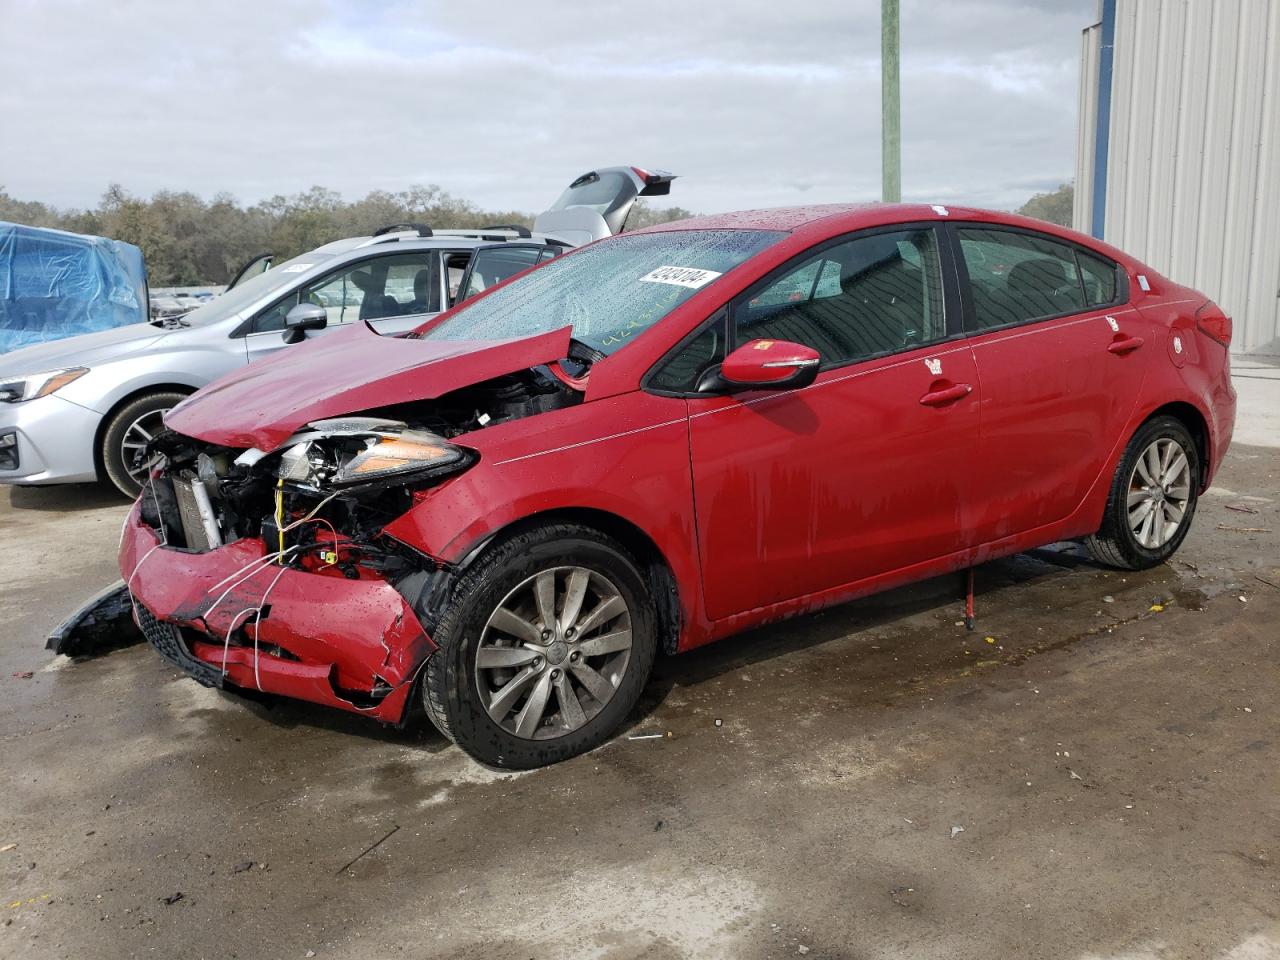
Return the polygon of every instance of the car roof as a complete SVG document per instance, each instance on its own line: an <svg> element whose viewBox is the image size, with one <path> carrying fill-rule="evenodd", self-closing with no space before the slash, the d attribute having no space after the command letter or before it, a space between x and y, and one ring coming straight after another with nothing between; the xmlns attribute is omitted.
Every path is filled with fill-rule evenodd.
<svg viewBox="0 0 1280 960"><path fill-rule="evenodd" d="M310 254L325 256L336 256L354 251L390 245L403 248L421 249L426 248L468 249L494 243L517 243L522 242L541 245L553 244L562 245L560 241L550 238L543 234L530 232L527 236L508 230L438 230L428 237L423 237L413 231L404 231L371 236L345 238L325 244L312 250Z"/></svg>
<svg viewBox="0 0 1280 960"><path fill-rule="evenodd" d="M932 220L977 222L1029 229L1064 239L1101 253L1122 264L1133 265L1139 262L1110 244L1067 227L1009 212L939 203L895 203L865 202L756 209L701 216L656 225L634 232L647 233L668 231L725 229L782 231L814 237L840 234L866 228Z"/></svg>

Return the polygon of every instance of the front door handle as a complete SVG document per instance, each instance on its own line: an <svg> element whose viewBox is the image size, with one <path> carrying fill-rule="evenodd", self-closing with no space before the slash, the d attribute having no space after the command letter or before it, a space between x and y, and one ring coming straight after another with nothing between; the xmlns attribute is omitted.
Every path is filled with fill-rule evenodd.
<svg viewBox="0 0 1280 960"><path fill-rule="evenodd" d="M1144 338L1131 336L1132 337L1119 337L1112 342L1108 347L1108 351L1114 354L1121 355L1134 351L1143 346L1144 342Z"/></svg>
<svg viewBox="0 0 1280 960"><path fill-rule="evenodd" d="M962 383L930 391L920 398L919 402L923 405L936 407L943 406L961 399L972 392L972 386L966 383Z"/></svg>

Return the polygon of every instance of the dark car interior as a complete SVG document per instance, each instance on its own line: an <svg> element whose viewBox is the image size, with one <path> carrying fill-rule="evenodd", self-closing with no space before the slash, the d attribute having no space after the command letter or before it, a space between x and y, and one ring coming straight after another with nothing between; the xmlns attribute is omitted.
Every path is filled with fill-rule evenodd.
<svg viewBox="0 0 1280 960"><path fill-rule="evenodd" d="M837 362L895 351L938 338L941 319L941 289L927 290L925 271L904 257L902 245L923 253L900 233L863 238L831 249L808 290L793 290L789 302L758 305L752 301L740 307L736 317L739 343L758 338L782 339L804 344L817 350L824 363ZM838 292L822 288L823 275L839 266Z"/></svg>

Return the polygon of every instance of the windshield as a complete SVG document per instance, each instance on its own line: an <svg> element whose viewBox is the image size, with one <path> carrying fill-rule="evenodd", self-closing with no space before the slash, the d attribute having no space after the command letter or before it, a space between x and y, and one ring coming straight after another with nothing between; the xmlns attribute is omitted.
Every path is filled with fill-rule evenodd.
<svg viewBox="0 0 1280 960"><path fill-rule="evenodd" d="M573 337L608 355L636 338L694 294L785 235L780 232L724 230L707 230L625 235L603 241L551 261L522 278L456 310L420 335L426 339L455 340L501 340L545 333L572 324Z"/></svg>
<svg viewBox="0 0 1280 960"><path fill-rule="evenodd" d="M263 298L297 280L298 275L315 265L330 258L332 254L320 254L313 251L282 263L265 272L243 280L233 288L205 303L183 317L183 322L191 326L202 326L219 322L239 313Z"/></svg>

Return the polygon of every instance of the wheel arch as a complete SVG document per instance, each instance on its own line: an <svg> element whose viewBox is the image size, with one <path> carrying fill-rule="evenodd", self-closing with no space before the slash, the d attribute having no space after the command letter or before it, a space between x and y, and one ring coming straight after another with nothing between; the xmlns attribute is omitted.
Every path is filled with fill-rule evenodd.
<svg viewBox="0 0 1280 960"><path fill-rule="evenodd" d="M174 382L160 382L137 387L116 400L112 405L100 418L95 433L93 447L94 468L101 480L107 477L102 450L104 437L113 419L124 407L146 395L154 393L180 393L189 396L199 388L184 383Z"/></svg>
<svg viewBox="0 0 1280 960"><path fill-rule="evenodd" d="M653 538L633 522L617 514L596 508L580 507L564 507L537 512L512 521L488 533L468 548L456 565L459 570L471 564L483 551L496 544L535 527L561 522L574 523L592 528L614 539L633 556L647 580L657 609L661 648L670 655L677 652L683 622L678 583L670 563Z"/></svg>
<svg viewBox="0 0 1280 960"><path fill-rule="evenodd" d="M1200 462L1199 492L1204 492L1210 472L1210 437L1207 419L1197 407L1185 401L1174 401L1163 405L1150 412L1137 427L1134 433L1147 423L1160 416L1170 416L1182 423L1191 435L1195 443Z"/></svg>

